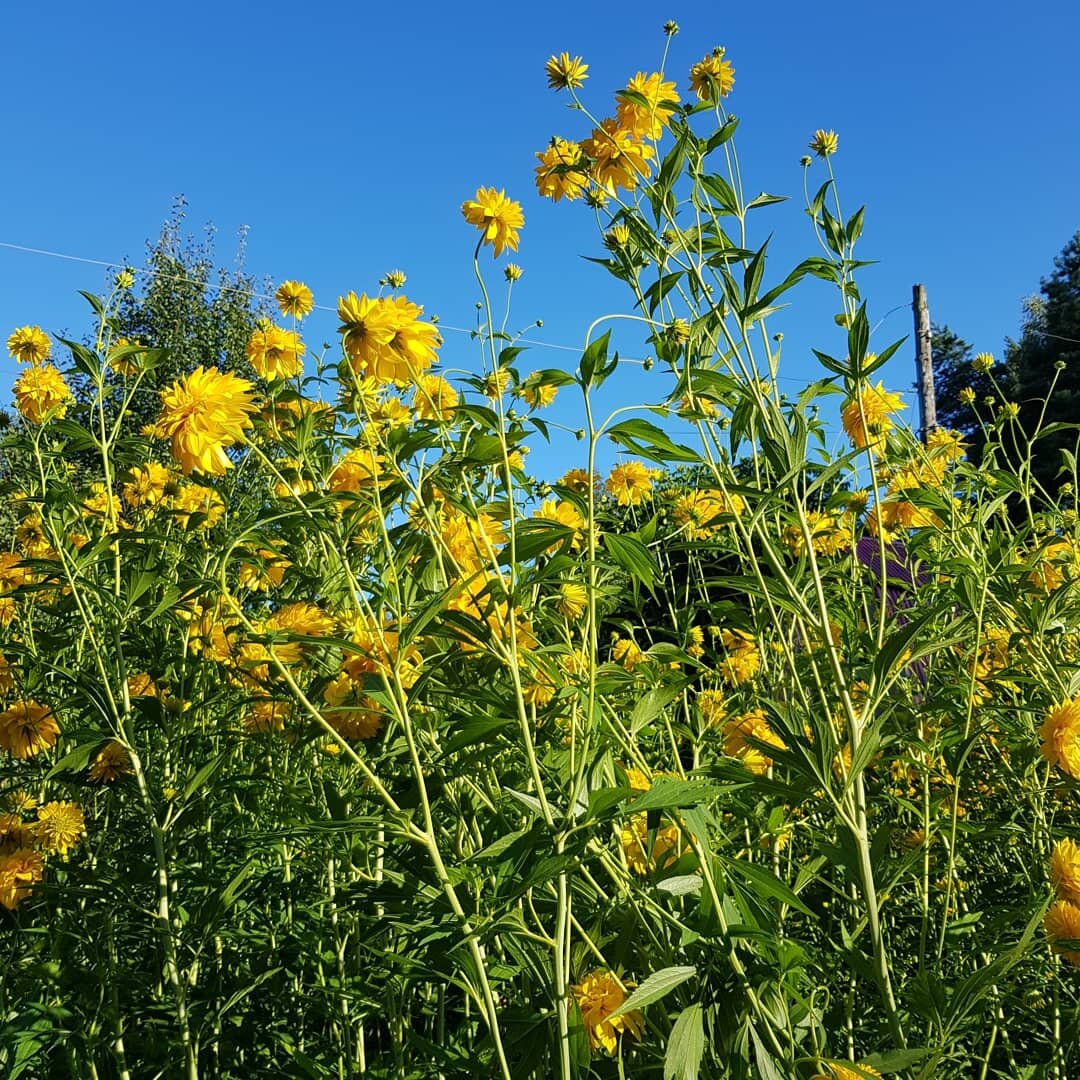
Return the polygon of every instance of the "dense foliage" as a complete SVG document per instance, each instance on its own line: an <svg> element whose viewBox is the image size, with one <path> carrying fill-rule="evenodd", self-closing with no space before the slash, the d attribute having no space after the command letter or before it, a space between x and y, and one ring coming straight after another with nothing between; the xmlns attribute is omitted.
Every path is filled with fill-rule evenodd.
<svg viewBox="0 0 1080 1080"><path fill-rule="evenodd" d="M1073 841L1080 802L1080 549L1072 504L1035 499L1030 469L1013 455L1019 411L1001 399L983 415L988 449L975 469L957 432L915 439L879 371L900 342L874 353L856 277L863 210L844 216L832 168L839 139L823 129L810 140L807 208L821 252L777 277L757 236L775 196L746 197L727 103L735 71L720 49L693 65L687 102L664 74L634 76L606 121L590 115L581 58L552 57L548 82L571 98L579 142L559 137L538 155L537 188L557 201L586 201L601 220L606 268L627 285L634 315L598 318L575 371L525 369L526 353L498 330L485 267L520 244L522 209L504 190L482 187L463 206L486 317L475 375L453 384L437 373L443 347L437 328L389 275L380 293L340 296L341 352L309 357L301 332L312 294L298 281L280 286L281 323L248 327L242 371L199 348L159 392L138 431L127 419L178 345L121 343L130 278L92 304L100 322L93 346L67 343L74 371L53 366L54 342L36 326L11 333L21 426L6 436L7 484L19 516L0 558L0 1062L7 1077L804 1077L1066 1077L1077 1070L1080 850ZM766 329L770 313L808 274L836 285L847 325L818 354L823 374L794 400L777 392L780 345ZM609 327L619 317L643 329L666 381L663 399L600 417L596 390L621 374ZM585 436L581 463L557 481L529 476L523 451L546 435L543 411L557 394L577 396ZM848 443L830 454L817 406L835 394ZM597 476L597 448L611 438L625 454L606 477ZM90 386L86 415L74 413L68 378ZM664 421L674 413L697 437L676 442Z"/></svg>

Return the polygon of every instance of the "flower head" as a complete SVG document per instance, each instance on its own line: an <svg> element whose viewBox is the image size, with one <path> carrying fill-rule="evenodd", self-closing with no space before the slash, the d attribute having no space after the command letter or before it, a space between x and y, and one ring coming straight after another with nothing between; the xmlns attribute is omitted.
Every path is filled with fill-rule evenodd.
<svg viewBox="0 0 1080 1080"><path fill-rule="evenodd" d="M1074 904L1080 904L1080 844L1067 838L1056 843L1052 851L1050 863L1050 876L1058 898Z"/></svg>
<svg viewBox="0 0 1080 1080"><path fill-rule="evenodd" d="M27 325L14 330L7 340L7 348L10 355L20 363L39 364L49 357L51 350L51 341L47 334L38 326L31 326Z"/></svg>
<svg viewBox="0 0 1080 1080"><path fill-rule="evenodd" d="M1052 764L1057 765L1070 776L1080 779L1080 696L1065 701L1051 708L1039 731L1043 741L1041 749L1044 758Z"/></svg>
<svg viewBox="0 0 1080 1080"><path fill-rule="evenodd" d="M871 1066L864 1064L854 1065L832 1062L823 1063L824 1072L818 1074L811 1080L864 1080L868 1077L880 1077L881 1073Z"/></svg>
<svg viewBox="0 0 1080 1080"><path fill-rule="evenodd" d="M570 57L569 53L565 52L550 57L546 64L546 69L549 88L557 90L568 89L576 89L582 86L587 77L588 64L583 63L581 56Z"/></svg>
<svg viewBox="0 0 1080 1080"><path fill-rule="evenodd" d="M700 101L709 101L728 96L733 88L735 80L734 69L731 63L724 58L724 49L718 48L690 68L691 88Z"/></svg>
<svg viewBox="0 0 1080 1080"><path fill-rule="evenodd" d="M764 711L759 708L729 720L724 724L724 752L729 756L739 758L748 770L757 775L763 775L773 763L771 758L757 746L752 744L750 740L785 749L785 745L780 737L775 734L767 722Z"/></svg>
<svg viewBox="0 0 1080 1080"><path fill-rule="evenodd" d="M250 397L254 388L249 381L232 374L224 374L214 367L206 369L201 366L161 393L162 413L153 428L154 434L171 439L172 453L185 475L198 471L212 475L222 475L233 465L225 453L226 448L244 440L244 430L253 426L249 414L256 409Z"/></svg>
<svg viewBox="0 0 1080 1080"><path fill-rule="evenodd" d="M609 1054L615 1053L619 1036L624 1033L640 1039L644 1029L642 1014L637 1010L613 1016L627 998L627 992L611 971L595 970L571 988L579 1008L592 1049L602 1048Z"/></svg>
<svg viewBox="0 0 1080 1080"><path fill-rule="evenodd" d="M592 161L590 174L597 185L613 196L620 188L632 192L641 180L649 178L651 171L649 162L655 155L654 148L620 126L616 120L609 118L604 120L582 144L582 150Z"/></svg>
<svg viewBox="0 0 1080 1080"><path fill-rule="evenodd" d="M433 323L422 321L423 308L401 295L371 298L351 292L339 298L338 309L344 348L355 372L380 382L394 382L403 384L414 381L437 359L437 349L441 342L437 329Z"/></svg>
<svg viewBox="0 0 1080 1080"><path fill-rule="evenodd" d="M1057 900L1049 909L1044 918L1044 929L1051 948L1073 966L1080 967L1080 906L1064 900Z"/></svg>
<svg viewBox="0 0 1080 1080"><path fill-rule="evenodd" d="M145 466L137 467L130 472L128 482L123 485L122 492L124 500L133 508L152 509L161 503L165 497L166 489L172 480L172 474L168 468L156 462L148 462Z"/></svg>
<svg viewBox="0 0 1080 1080"><path fill-rule="evenodd" d="M809 144L809 148L820 157L827 158L836 152L838 145L838 134L831 130L817 129L814 134Z"/></svg>
<svg viewBox="0 0 1080 1080"><path fill-rule="evenodd" d="M864 387L843 404L841 414L843 428L859 449L878 446L883 436L893 427L893 414L907 407L900 395L886 390L880 380L876 387Z"/></svg>
<svg viewBox="0 0 1080 1080"><path fill-rule="evenodd" d="M39 808L35 830L38 842L47 852L58 854L66 858L70 849L77 845L86 835L84 814L76 803L68 801L57 801L48 803Z"/></svg>
<svg viewBox="0 0 1080 1080"><path fill-rule="evenodd" d="M98 752L93 761L88 772L88 777L91 782L106 784L112 783L121 777L131 772L132 768L129 756L123 745L114 739L108 743Z"/></svg>
<svg viewBox="0 0 1080 1080"><path fill-rule="evenodd" d="M306 284L288 279L280 285L274 295L282 315L303 318L313 310L314 300L312 291Z"/></svg>
<svg viewBox="0 0 1080 1080"><path fill-rule="evenodd" d="M45 363L34 365L24 370L17 379L13 389L17 408L21 415L33 424L40 424L50 418L60 419L66 415L68 403L75 399L59 370L53 364Z"/></svg>
<svg viewBox="0 0 1080 1080"><path fill-rule="evenodd" d="M28 849L19 849L9 854L0 855L0 904L9 910L14 910L21 901L31 894L34 885L42 880L44 863L41 853Z"/></svg>
<svg viewBox="0 0 1080 1080"><path fill-rule="evenodd" d="M620 127L640 139L659 139L680 101L674 81L665 81L660 74L638 72L628 83L624 91L617 95L618 99L616 118Z"/></svg>
<svg viewBox="0 0 1080 1080"><path fill-rule="evenodd" d="M55 745L59 734L59 727L51 709L31 699L18 701L0 714L0 746L16 758L28 758Z"/></svg>
<svg viewBox="0 0 1080 1080"><path fill-rule="evenodd" d="M445 421L450 419L458 402L458 393L447 380L437 375L424 375L417 380L413 393L412 406L418 418L422 420L438 420Z"/></svg>
<svg viewBox="0 0 1080 1080"><path fill-rule="evenodd" d="M248 360L258 375L270 381L292 378L303 370L303 358L306 348L296 332L272 325L257 328L248 340L245 351Z"/></svg>
<svg viewBox="0 0 1080 1080"><path fill-rule="evenodd" d="M558 595L555 606L560 613L569 619L578 619L583 615L588 605L588 593L584 585L574 582L565 582L559 586Z"/></svg>
<svg viewBox="0 0 1080 1080"><path fill-rule="evenodd" d="M478 228L482 234L482 242L492 246L495 258L499 257L505 248L518 251L519 231L524 226L524 216L520 203L509 199L501 188L498 192L492 187L479 187L473 199L464 202L461 209L467 223Z"/></svg>
<svg viewBox="0 0 1080 1080"><path fill-rule="evenodd" d="M639 461L622 462L614 467L605 484L608 493L612 495L620 506L636 506L651 494L653 483L653 472Z"/></svg>
<svg viewBox="0 0 1080 1080"><path fill-rule="evenodd" d="M555 137L544 151L535 153L539 164L535 167L536 184L539 194L556 202L564 198L571 202L585 195L588 184L587 165L583 162L581 146L573 141Z"/></svg>

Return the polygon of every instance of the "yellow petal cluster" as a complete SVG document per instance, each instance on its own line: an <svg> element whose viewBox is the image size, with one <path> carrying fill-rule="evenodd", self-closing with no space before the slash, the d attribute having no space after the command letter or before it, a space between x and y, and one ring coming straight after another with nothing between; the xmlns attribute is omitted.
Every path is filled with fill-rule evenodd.
<svg viewBox="0 0 1080 1080"><path fill-rule="evenodd" d="M603 1048L610 1056L615 1053L619 1037L624 1034L640 1039L645 1029L641 1011L635 1010L613 1016L627 998L626 990L612 972L603 969L593 971L572 988L592 1049Z"/></svg>
<svg viewBox="0 0 1080 1080"><path fill-rule="evenodd" d="M473 199L463 202L461 209L467 223L479 229L482 234L481 243L491 245L496 258L507 248L517 252L519 241L519 230L524 226L524 216L520 203L508 198L503 189L497 190L492 187L479 187Z"/></svg>
<svg viewBox="0 0 1080 1080"><path fill-rule="evenodd" d="M244 431L252 426L250 415L255 409L252 399L253 385L248 381L230 373L224 374L214 367L200 367L161 393L162 411L153 429L154 435L170 439L172 454L186 476L195 471L213 475L222 475L233 466L224 450L244 440Z"/></svg>
<svg viewBox="0 0 1080 1080"><path fill-rule="evenodd" d="M393 382L402 385L414 382L436 361L441 339L434 324L420 320L424 309L401 295L371 298L351 291L345 297L339 297L338 312L344 349L355 372L380 383Z"/></svg>

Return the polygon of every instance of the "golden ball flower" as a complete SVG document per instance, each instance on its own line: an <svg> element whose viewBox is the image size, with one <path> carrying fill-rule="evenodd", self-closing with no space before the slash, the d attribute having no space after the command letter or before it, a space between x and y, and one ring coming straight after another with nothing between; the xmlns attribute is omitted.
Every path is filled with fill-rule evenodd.
<svg viewBox="0 0 1080 1080"><path fill-rule="evenodd" d="M1050 862L1050 877L1058 899L1066 901L1075 905L1080 905L1080 845L1071 839L1067 838L1056 843L1052 851Z"/></svg>
<svg viewBox="0 0 1080 1080"><path fill-rule="evenodd" d="M624 91L617 94L616 120L620 127L640 139L659 139L681 101L674 81L665 81L659 73L646 74L638 71L629 81Z"/></svg>
<svg viewBox="0 0 1080 1080"><path fill-rule="evenodd" d="M31 699L18 701L0 713L0 746L18 760L28 758L54 746L59 734L59 727L55 716L51 709Z"/></svg>
<svg viewBox="0 0 1080 1080"><path fill-rule="evenodd" d="M230 373L224 374L214 367L200 367L161 393L162 411L153 429L156 436L170 438L172 454L186 476L196 470L211 475L223 475L232 465L224 449L245 440L244 431L252 426L250 415L256 409L252 399L253 385L247 380Z"/></svg>
<svg viewBox="0 0 1080 1080"><path fill-rule="evenodd" d="M278 287L275 296L279 309L284 316L292 316L296 318L304 318L314 309L314 301L313 292L306 284L292 280L286 280Z"/></svg>
<svg viewBox="0 0 1080 1080"><path fill-rule="evenodd" d="M117 740L112 740L103 747L95 756L88 772L88 777L91 782L105 784L112 783L123 776L131 773L132 769L130 758L126 749Z"/></svg>
<svg viewBox="0 0 1080 1080"><path fill-rule="evenodd" d="M844 402L841 409L841 417L844 430L859 449L876 447L892 427L894 414L907 407L900 395L886 390L880 380L875 387L866 386Z"/></svg>
<svg viewBox="0 0 1080 1080"><path fill-rule="evenodd" d="M1080 967L1080 906L1064 900L1059 900L1052 904L1044 917L1044 929L1050 948L1073 966Z"/></svg>
<svg viewBox="0 0 1080 1080"><path fill-rule="evenodd" d="M246 357L260 377L273 381L295 377L303 370L303 357L307 349L297 333L277 326L256 329L249 338L245 350Z"/></svg>
<svg viewBox="0 0 1080 1080"><path fill-rule="evenodd" d="M690 68L690 78L691 88L700 101L710 101L728 96L732 91L735 81L734 66L724 58L724 49L717 49Z"/></svg>
<svg viewBox="0 0 1080 1080"><path fill-rule="evenodd" d="M587 78L588 65L583 62L580 56L571 57L569 53L563 52L557 55L552 55L546 63L546 71L549 88L556 90L569 89L579 89Z"/></svg>
<svg viewBox="0 0 1080 1080"><path fill-rule="evenodd" d="M1059 767L1070 776L1080 779L1080 696L1059 703L1050 709L1040 729L1040 736L1042 740L1041 752L1047 761Z"/></svg>
<svg viewBox="0 0 1080 1080"><path fill-rule="evenodd" d="M7 340L7 348L10 355L20 363L39 364L49 357L51 350L51 341L48 335L37 325L32 326L28 325L14 330Z"/></svg>
<svg viewBox="0 0 1080 1080"><path fill-rule="evenodd" d="M535 155L539 163L535 168L535 180L538 193L557 202L564 198L573 201L585 195L588 185L587 163L583 159L581 146L576 142L554 136L548 147Z"/></svg>
<svg viewBox="0 0 1080 1080"><path fill-rule="evenodd" d="M650 160L655 157L654 147L635 136L632 132L622 128L615 119L606 118L582 144L582 150L591 161L590 176L599 187L611 195L616 195L619 189L633 192L641 181L647 179L651 174Z"/></svg>
<svg viewBox="0 0 1080 1080"><path fill-rule="evenodd" d="M9 910L14 910L20 902L31 894L34 885L40 882L43 876L44 862L41 853L28 849L18 849L8 854L0 855L0 905Z"/></svg>
<svg viewBox="0 0 1080 1080"><path fill-rule="evenodd" d="M48 852L57 854L66 859L70 850L78 844L86 835L84 815L79 806L71 801L56 801L47 803L39 808L35 831L39 845Z"/></svg>
<svg viewBox="0 0 1080 1080"><path fill-rule="evenodd" d="M24 418L34 424L42 424L48 419L62 419L66 414L68 405L75 398L59 370L53 364L45 363L32 365L20 374L13 387L17 409Z"/></svg>
<svg viewBox="0 0 1080 1080"><path fill-rule="evenodd" d="M613 1016L627 998L626 990L611 971L597 970L587 975L580 984L573 985L571 989L580 1012L592 1050L603 1048L610 1056L615 1053L619 1037L624 1034L640 1039L643 1035L644 1025L642 1014L637 1010Z"/></svg>
<svg viewBox="0 0 1080 1080"><path fill-rule="evenodd" d="M584 613L588 605L588 592L584 585L573 582L564 582L559 586L558 595L555 606L560 613L567 618L572 620L580 618Z"/></svg>
<svg viewBox="0 0 1080 1080"><path fill-rule="evenodd" d="M637 506L651 494L653 485L653 471L639 461L622 462L615 466L605 483L606 490L612 495L620 506Z"/></svg>
<svg viewBox="0 0 1080 1080"><path fill-rule="evenodd" d="M457 392L447 380L437 375L424 375L417 380L413 391L412 408L420 420L433 420L446 421L451 418L459 400Z"/></svg>
<svg viewBox="0 0 1080 1080"><path fill-rule="evenodd" d="M496 259L507 248L517 252L519 243L519 230L524 226L524 216L520 203L509 199L503 189L497 190L492 187L479 187L473 199L463 202L461 209L467 223L479 229L482 234L481 244L491 244Z"/></svg>

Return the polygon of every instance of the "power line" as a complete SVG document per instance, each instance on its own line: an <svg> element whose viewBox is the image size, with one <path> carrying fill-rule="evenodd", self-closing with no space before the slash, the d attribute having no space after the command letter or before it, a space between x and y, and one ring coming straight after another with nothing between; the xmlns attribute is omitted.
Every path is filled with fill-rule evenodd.
<svg viewBox="0 0 1080 1080"><path fill-rule="evenodd" d="M276 295L258 292L254 289L215 284L147 267L135 267L119 262L91 258L8 242L0 240L0 248L24 254L31 254L100 267L110 270L127 270L134 275L196 285L222 293L233 293L271 302L276 302ZM569 352L580 355L582 348L522 337L515 340L525 344L553 350ZM447 324L440 321L436 325L442 330L477 336L477 330ZM791 376L777 376L776 381L806 384L807 380ZM888 310L875 325L876 330L892 313L908 305L902 304ZM313 303L313 309L337 314L337 307ZM639 364L645 363L644 358L622 357L624 361ZM906 396L915 396L912 390L893 391Z"/></svg>

